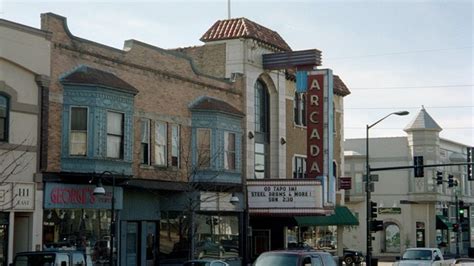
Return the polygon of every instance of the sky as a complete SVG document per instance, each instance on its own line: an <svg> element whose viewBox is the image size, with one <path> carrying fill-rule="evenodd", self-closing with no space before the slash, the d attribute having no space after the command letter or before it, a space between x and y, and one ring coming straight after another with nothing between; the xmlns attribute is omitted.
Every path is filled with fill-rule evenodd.
<svg viewBox="0 0 474 266"><path fill-rule="evenodd" d="M352 93L344 98L345 138L365 138L365 127L393 112L406 110L411 113L406 116L392 116L370 129L370 137L384 137L407 136L403 129L423 107L443 129L440 137L474 147L474 74L473 70L474 52L474 1L468 0L377 0L299 0L230 0L231 18L244 17L278 32L294 51L315 48L322 51L323 68L330 68L341 77ZM228 0L148 0L142 1L120 0L57 0L49 1L27 0L20 1L0 0L0 18L39 28L41 13L51 12L67 17L69 28L73 35L121 49L125 40L136 39L163 48L171 48L204 45L198 40L217 20L228 19Z"/></svg>

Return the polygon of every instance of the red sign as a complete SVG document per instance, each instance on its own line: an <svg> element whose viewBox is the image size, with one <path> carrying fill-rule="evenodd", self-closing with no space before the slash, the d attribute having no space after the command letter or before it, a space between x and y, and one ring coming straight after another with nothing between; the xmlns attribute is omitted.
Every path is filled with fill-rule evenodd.
<svg viewBox="0 0 474 266"><path fill-rule="evenodd" d="M350 190L352 188L351 185L351 177L339 177L339 189L348 190Z"/></svg>
<svg viewBox="0 0 474 266"><path fill-rule="evenodd" d="M316 178L324 175L324 100L324 74L319 75L309 75L308 78L307 105L307 117L308 115L307 124L307 170L308 178Z"/></svg>

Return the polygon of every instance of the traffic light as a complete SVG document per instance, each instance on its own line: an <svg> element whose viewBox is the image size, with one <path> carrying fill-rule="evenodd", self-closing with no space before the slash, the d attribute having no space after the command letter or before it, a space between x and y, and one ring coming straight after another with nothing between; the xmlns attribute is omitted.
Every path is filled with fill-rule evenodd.
<svg viewBox="0 0 474 266"><path fill-rule="evenodd" d="M454 187L454 179L453 175L449 174L448 177L448 187Z"/></svg>
<svg viewBox="0 0 474 266"><path fill-rule="evenodd" d="M375 219L377 216L377 204L376 202L372 202L371 200L370 205L370 212L371 216L369 216L373 219Z"/></svg>
<svg viewBox="0 0 474 266"><path fill-rule="evenodd" d="M466 211L464 207L465 207L464 205L464 201L460 200L459 199L458 204L459 221L462 224L464 221L464 217L466 216L464 216Z"/></svg>
<svg viewBox="0 0 474 266"><path fill-rule="evenodd" d="M458 223L454 223L453 225L453 229L452 227L453 232L458 232L459 230L460 225Z"/></svg>
<svg viewBox="0 0 474 266"><path fill-rule="evenodd" d="M436 175L437 185L442 185L443 183L443 172L439 171L436 171Z"/></svg>
<svg viewBox="0 0 474 266"><path fill-rule="evenodd" d="M424 156L414 156L414 176L417 177L424 177L423 157Z"/></svg>
<svg viewBox="0 0 474 266"><path fill-rule="evenodd" d="M379 220L374 220L372 221L371 222L371 231L373 232L382 231L384 230L383 225L383 221Z"/></svg>

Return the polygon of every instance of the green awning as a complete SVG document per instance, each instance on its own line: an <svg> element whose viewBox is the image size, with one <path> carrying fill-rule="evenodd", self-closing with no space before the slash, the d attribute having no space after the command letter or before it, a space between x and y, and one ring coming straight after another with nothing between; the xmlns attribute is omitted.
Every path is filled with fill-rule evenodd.
<svg viewBox="0 0 474 266"><path fill-rule="evenodd" d="M334 214L329 216L299 216L295 217L296 220L299 226L313 226L346 225L360 225L358 220L347 207L343 206L336 206Z"/></svg>
<svg viewBox="0 0 474 266"><path fill-rule="evenodd" d="M446 217L442 215L436 215L436 229L450 229L452 228L452 224L447 217Z"/></svg>

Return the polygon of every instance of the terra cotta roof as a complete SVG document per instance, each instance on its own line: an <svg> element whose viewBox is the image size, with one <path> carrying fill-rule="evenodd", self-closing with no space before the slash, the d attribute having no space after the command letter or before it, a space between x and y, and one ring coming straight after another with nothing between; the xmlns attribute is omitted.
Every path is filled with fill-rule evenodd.
<svg viewBox="0 0 474 266"><path fill-rule="evenodd" d="M125 81L115 75L115 74L94 68L84 65L82 65L76 69L72 72L62 78L61 81L63 83L82 84L87 85L96 85L103 86L120 90L134 94L138 93L137 89Z"/></svg>
<svg viewBox="0 0 474 266"><path fill-rule="evenodd" d="M339 76L335 75L333 75L333 87L334 93L342 96L346 96L350 94L351 92L340 78Z"/></svg>
<svg viewBox="0 0 474 266"><path fill-rule="evenodd" d="M291 51L291 49L281 36L276 32L245 18L233 18L235 19L219 20L199 39L204 42L229 39L248 38L257 40L267 44L284 51Z"/></svg>
<svg viewBox="0 0 474 266"><path fill-rule="evenodd" d="M229 104L223 101L215 99L210 97L204 96L198 100L190 106L190 109L195 110L201 110L216 111L235 115L240 116L244 116L244 114L236 108Z"/></svg>

